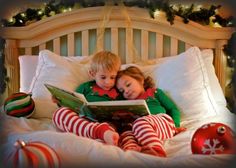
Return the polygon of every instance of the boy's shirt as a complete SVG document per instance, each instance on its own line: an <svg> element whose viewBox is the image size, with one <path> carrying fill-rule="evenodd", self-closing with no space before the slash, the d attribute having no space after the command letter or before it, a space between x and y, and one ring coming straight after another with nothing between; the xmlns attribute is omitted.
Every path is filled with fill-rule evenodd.
<svg viewBox="0 0 236 168"><path fill-rule="evenodd" d="M94 81L89 81L82 84L78 87L77 87L75 91L79 93L83 93L86 98L88 102L103 101L109 101L118 100L122 100L122 96L119 93L115 87L108 91L106 90L104 90L98 86L97 85L95 81L93 80Z"/></svg>

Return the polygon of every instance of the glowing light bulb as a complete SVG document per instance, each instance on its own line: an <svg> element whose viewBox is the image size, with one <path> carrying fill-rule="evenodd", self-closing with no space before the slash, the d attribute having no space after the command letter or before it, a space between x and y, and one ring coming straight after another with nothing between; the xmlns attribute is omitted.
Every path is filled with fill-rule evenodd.
<svg viewBox="0 0 236 168"><path fill-rule="evenodd" d="M38 15L42 15L43 13L43 11L41 9L39 12L38 10Z"/></svg>
<svg viewBox="0 0 236 168"><path fill-rule="evenodd" d="M196 7L196 11L200 11L202 7L202 5L197 5Z"/></svg>
<svg viewBox="0 0 236 168"><path fill-rule="evenodd" d="M174 4L172 7L175 11L178 11L179 9L179 5Z"/></svg>
<svg viewBox="0 0 236 168"><path fill-rule="evenodd" d="M10 18L8 21L11 23L15 21L13 18Z"/></svg>
<svg viewBox="0 0 236 168"><path fill-rule="evenodd" d="M182 5L183 9L188 9L190 7L187 5Z"/></svg>
<svg viewBox="0 0 236 168"><path fill-rule="evenodd" d="M160 17L165 15L165 13L157 9L154 13L154 17L157 18L155 17Z"/></svg>
<svg viewBox="0 0 236 168"><path fill-rule="evenodd" d="M26 14L24 13L19 14L23 17L26 17Z"/></svg>

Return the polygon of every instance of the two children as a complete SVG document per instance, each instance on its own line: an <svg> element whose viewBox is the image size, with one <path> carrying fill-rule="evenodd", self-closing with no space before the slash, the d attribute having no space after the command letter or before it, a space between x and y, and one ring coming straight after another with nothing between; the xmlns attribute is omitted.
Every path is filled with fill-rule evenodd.
<svg viewBox="0 0 236 168"><path fill-rule="evenodd" d="M131 100L132 99L145 99L152 115L141 117L135 120L131 125L131 129L125 130L120 136L114 128L108 123L101 123L93 122L85 118L80 117L73 111L66 107L62 107L55 111L53 117L53 122L57 128L63 131L74 133L77 135L94 139L98 139L108 144L119 146L125 150L134 150L153 155L165 157L166 155L163 145L163 140L172 137L177 133L183 130L182 128L177 128L180 124L180 112L174 103L166 96L162 90L154 88L154 83L150 77L145 78L141 71L136 67L130 67L125 70L120 71L121 62L119 56L107 51L102 51L93 56L89 73L94 80L82 84L75 90L78 92L84 94L88 101L111 101L120 99L120 93L115 89L115 84L125 99Z"/></svg>

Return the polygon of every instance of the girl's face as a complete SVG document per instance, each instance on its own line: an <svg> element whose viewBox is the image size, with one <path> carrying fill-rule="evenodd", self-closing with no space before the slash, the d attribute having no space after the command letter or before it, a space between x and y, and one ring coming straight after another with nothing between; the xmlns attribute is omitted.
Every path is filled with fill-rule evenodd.
<svg viewBox="0 0 236 168"><path fill-rule="evenodd" d="M105 90L109 90L113 88L114 87L117 73L117 71L111 71L100 69L96 72L90 72L90 74L96 82L97 85L101 88Z"/></svg>
<svg viewBox="0 0 236 168"><path fill-rule="evenodd" d="M127 100L132 100L138 98L138 96L145 92L145 91L143 87L143 81L139 81L134 78L131 77L127 75L122 75L117 81L117 87L119 91L123 94L124 98L129 99Z"/></svg>

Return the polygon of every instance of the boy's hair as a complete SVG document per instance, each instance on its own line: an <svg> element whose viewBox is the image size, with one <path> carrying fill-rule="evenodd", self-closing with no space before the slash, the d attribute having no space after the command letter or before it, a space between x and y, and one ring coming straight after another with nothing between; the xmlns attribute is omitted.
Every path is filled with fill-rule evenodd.
<svg viewBox="0 0 236 168"><path fill-rule="evenodd" d="M97 53L92 57L92 58L90 66L90 70L96 72L100 69L111 71L116 70L114 71L118 71L119 70L121 65L121 61L119 56L109 51L101 51Z"/></svg>
<svg viewBox="0 0 236 168"><path fill-rule="evenodd" d="M131 77L135 79L140 82L143 80L144 82L143 86L145 90L148 88L156 87L155 86L155 84L153 79L149 76L145 77L141 70L137 67L135 66L131 66L127 68L118 72L117 77L117 82L120 77L121 79L121 76L126 75Z"/></svg>

